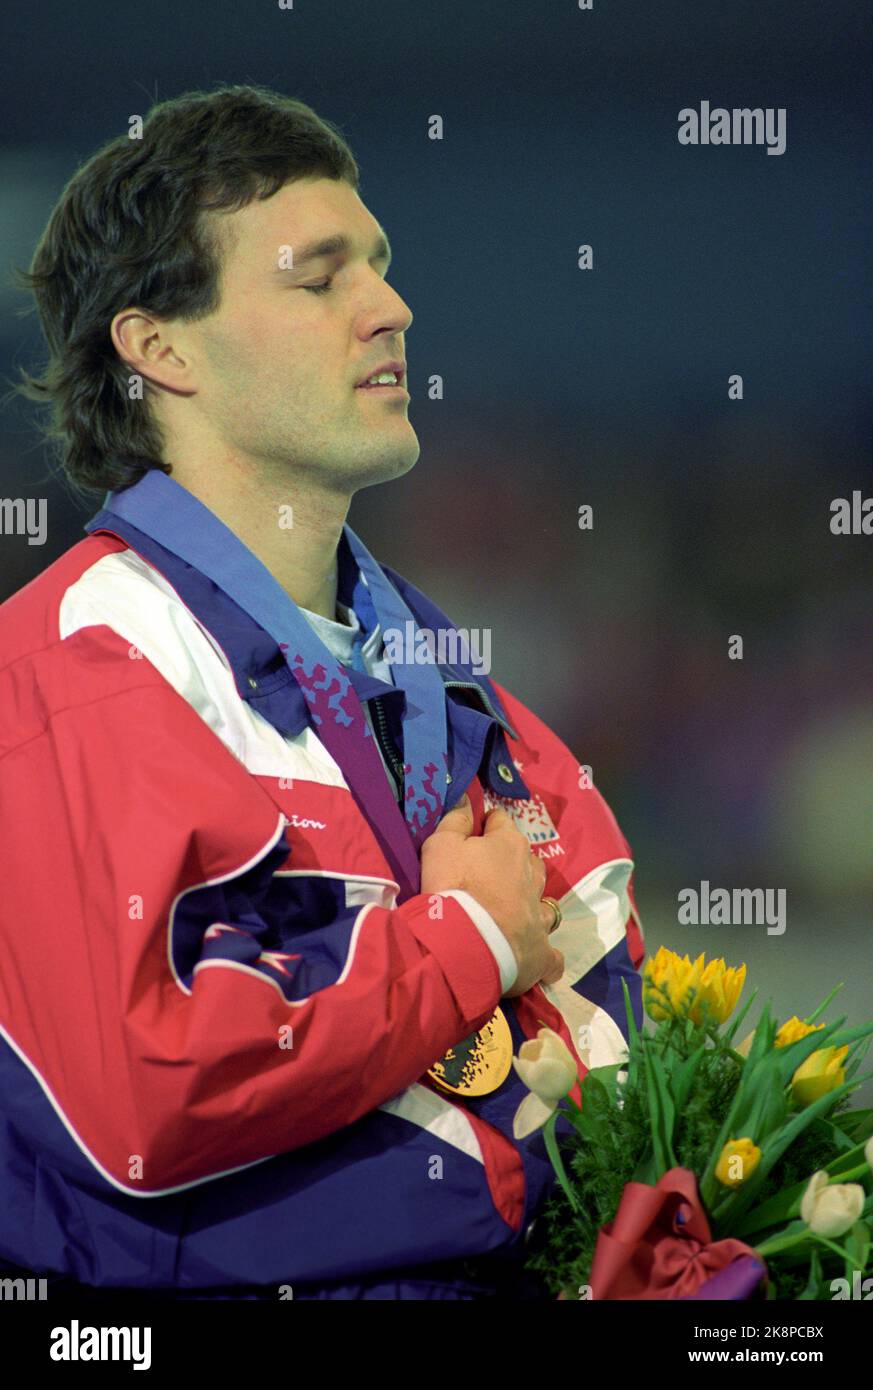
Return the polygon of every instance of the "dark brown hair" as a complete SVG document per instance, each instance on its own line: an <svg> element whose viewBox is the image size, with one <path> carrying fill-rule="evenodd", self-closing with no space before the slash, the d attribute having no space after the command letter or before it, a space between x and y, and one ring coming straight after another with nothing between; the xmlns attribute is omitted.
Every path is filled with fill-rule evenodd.
<svg viewBox="0 0 873 1390"><path fill-rule="evenodd" d="M210 92L192 91L153 106L142 124L141 139L120 135L102 146L70 179L53 209L28 271L16 271L17 283L32 292L50 355L42 377L23 370L16 391L52 407L43 431L60 449L60 464L75 494L128 487L152 467L171 473L171 464L162 461L163 439L146 397L154 388L145 380L143 401L128 398L131 369L117 354L109 334L113 316L129 305L161 317L195 320L218 309L221 243L203 215L211 210L239 211L254 199L272 197L287 181L312 175L344 180L359 190L357 162L337 129L304 103L259 86L232 85Z"/></svg>

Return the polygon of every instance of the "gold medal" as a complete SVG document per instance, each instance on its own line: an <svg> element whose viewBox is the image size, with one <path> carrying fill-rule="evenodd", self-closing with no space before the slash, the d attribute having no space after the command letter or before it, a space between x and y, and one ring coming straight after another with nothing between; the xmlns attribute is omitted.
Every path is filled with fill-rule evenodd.
<svg viewBox="0 0 873 1390"><path fill-rule="evenodd" d="M477 1031L447 1050L443 1057L428 1069L427 1075L444 1091L461 1096L481 1096L496 1090L510 1073L513 1045L510 1027L502 1009L498 1006L490 1020Z"/></svg>

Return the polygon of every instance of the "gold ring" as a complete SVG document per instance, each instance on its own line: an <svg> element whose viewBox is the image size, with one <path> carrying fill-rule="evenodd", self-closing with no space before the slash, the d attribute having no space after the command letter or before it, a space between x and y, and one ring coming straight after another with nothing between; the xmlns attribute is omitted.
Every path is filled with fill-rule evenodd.
<svg viewBox="0 0 873 1390"><path fill-rule="evenodd" d="M549 929L549 934L555 931L562 921L562 911L557 901L553 898L545 896L540 900L544 903L549 905L553 910L555 914L555 920L553 924Z"/></svg>

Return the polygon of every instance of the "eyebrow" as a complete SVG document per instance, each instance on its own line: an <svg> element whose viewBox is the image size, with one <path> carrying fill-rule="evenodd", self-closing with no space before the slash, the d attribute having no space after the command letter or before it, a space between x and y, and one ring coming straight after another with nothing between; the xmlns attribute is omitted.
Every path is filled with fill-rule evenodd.
<svg viewBox="0 0 873 1390"><path fill-rule="evenodd" d="M297 253L292 246L293 266L288 268L295 270L314 260L337 256L351 251L352 243L348 235L337 233L306 244ZM386 261L386 270L392 259L391 247L385 234L380 232L373 244L371 259ZM280 270L280 274L286 273Z"/></svg>

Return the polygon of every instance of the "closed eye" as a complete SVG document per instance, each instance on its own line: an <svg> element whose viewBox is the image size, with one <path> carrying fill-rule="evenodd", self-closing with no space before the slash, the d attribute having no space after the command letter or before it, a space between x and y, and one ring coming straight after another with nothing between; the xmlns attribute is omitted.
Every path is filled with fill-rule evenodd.
<svg viewBox="0 0 873 1390"><path fill-rule="evenodd" d="M331 286L334 277L332 276L325 281L316 284L300 286L303 288L315 294L324 294L328 292ZM387 265L386 267L385 276L387 276Z"/></svg>

